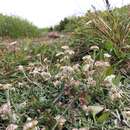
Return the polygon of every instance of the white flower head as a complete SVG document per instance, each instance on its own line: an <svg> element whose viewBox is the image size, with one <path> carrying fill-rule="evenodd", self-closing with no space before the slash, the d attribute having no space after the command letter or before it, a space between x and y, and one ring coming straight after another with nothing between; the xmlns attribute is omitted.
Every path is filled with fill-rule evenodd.
<svg viewBox="0 0 130 130"><path fill-rule="evenodd" d="M128 111L123 111L123 113L126 117L130 117L130 110L126 110Z"/></svg>
<svg viewBox="0 0 130 130"><path fill-rule="evenodd" d="M80 70L80 65L79 64L75 64L74 66L73 64L73 68L74 70L79 72Z"/></svg>
<svg viewBox="0 0 130 130"><path fill-rule="evenodd" d="M35 69L30 73L33 74L35 76L37 74L39 74L39 72L37 68L33 68Z"/></svg>
<svg viewBox="0 0 130 130"><path fill-rule="evenodd" d="M41 54L38 54L35 56L40 57L41 57Z"/></svg>
<svg viewBox="0 0 130 130"><path fill-rule="evenodd" d="M44 79L45 80L49 80L51 78L51 74L48 72L43 71L41 74L41 75Z"/></svg>
<svg viewBox="0 0 130 130"><path fill-rule="evenodd" d="M118 100L122 98L123 92L122 90L115 88L111 88L110 93L109 91L110 99L113 101Z"/></svg>
<svg viewBox="0 0 130 130"><path fill-rule="evenodd" d="M66 61L70 59L71 58L67 55L65 55L61 60L60 58L60 62Z"/></svg>
<svg viewBox="0 0 130 130"><path fill-rule="evenodd" d="M65 50L68 50L69 48L69 46L62 46L61 48Z"/></svg>
<svg viewBox="0 0 130 130"><path fill-rule="evenodd" d="M23 130L29 130L35 128L38 123L38 121L36 120L32 120L34 121L31 121L27 123L23 126Z"/></svg>
<svg viewBox="0 0 130 130"><path fill-rule="evenodd" d="M11 107L9 103L7 103L3 104L0 108L0 115L6 115L10 113L11 111Z"/></svg>
<svg viewBox="0 0 130 130"><path fill-rule="evenodd" d="M59 115L58 114L55 118L55 119L61 127L62 126L65 124L66 120L63 116Z"/></svg>
<svg viewBox="0 0 130 130"><path fill-rule="evenodd" d="M91 45L90 50L99 50L99 47L95 45L93 46L92 47Z"/></svg>
<svg viewBox="0 0 130 130"><path fill-rule="evenodd" d="M65 54L63 53L65 52L58 52L56 55L56 57L58 57Z"/></svg>
<svg viewBox="0 0 130 130"><path fill-rule="evenodd" d="M61 81L57 80L54 82L53 83L55 87L61 85Z"/></svg>
<svg viewBox="0 0 130 130"><path fill-rule="evenodd" d="M81 128L78 130L90 130L87 128Z"/></svg>
<svg viewBox="0 0 130 130"><path fill-rule="evenodd" d="M77 128L72 128L72 130L80 130Z"/></svg>
<svg viewBox="0 0 130 130"><path fill-rule="evenodd" d="M65 54L71 55L70 56L75 54L75 52L74 51L69 49L70 50L65 50Z"/></svg>
<svg viewBox="0 0 130 130"><path fill-rule="evenodd" d="M82 58L84 60L90 60L91 59L91 55L87 55Z"/></svg>
<svg viewBox="0 0 130 130"><path fill-rule="evenodd" d="M96 86L96 81L91 77L90 76L87 80L87 84L90 86Z"/></svg>
<svg viewBox="0 0 130 130"><path fill-rule="evenodd" d="M19 43L16 41L12 42L11 41L10 45L13 46Z"/></svg>
<svg viewBox="0 0 130 130"><path fill-rule="evenodd" d="M92 23L92 20L90 20L85 24L88 25Z"/></svg>
<svg viewBox="0 0 130 130"><path fill-rule="evenodd" d="M0 84L0 90L7 90L11 88L12 86L12 84Z"/></svg>
<svg viewBox="0 0 130 130"><path fill-rule="evenodd" d="M104 58L110 58L112 56L110 54L106 53L104 54Z"/></svg>
<svg viewBox="0 0 130 130"><path fill-rule="evenodd" d="M89 64L85 64L82 69L84 72L88 72L90 68L90 65Z"/></svg>
<svg viewBox="0 0 130 130"><path fill-rule="evenodd" d="M40 130L47 130L46 127L44 127Z"/></svg>
<svg viewBox="0 0 130 130"><path fill-rule="evenodd" d="M40 67L42 66L38 67L36 67L29 73L32 74L35 76L38 74L40 74L46 70L46 67L44 66Z"/></svg>
<svg viewBox="0 0 130 130"><path fill-rule="evenodd" d="M24 67L21 65L19 65L18 68L19 69L17 70L24 71Z"/></svg>
<svg viewBox="0 0 130 130"><path fill-rule="evenodd" d="M70 66L61 66L61 68L60 69L64 72L69 72L71 73L75 70Z"/></svg>
<svg viewBox="0 0 130 130"><path fill-rule="evenodd" d="M46 58L45 57L43 61L45 62L43 63L48 63L49 61L47 57Z"/></svg>
<svg viewBox="0 0 130 130"><path fill-rule="evenodd" d="M91 57L91 55L87 55L82 58L84 62L88 64L93 65L94 61Z"/></svg>
<svg viewBox="0 0 130 130"><path fill-rule="evenodd" d="M95 63L95 67L99 68L103 68L110 67L110 66L109 62L100 61L96 61Z"/></svg>
<svg viewBox="0 0 130 130"><path fill-rule="evenodd" d="M5 129L8 130L15 130L19 127L15 124L12 124L8 125L9 126Z"/></svg>
<svg viewBox="0 0 130 130"><path fill-rule="evenodd" d="M113 82L113 78L114 80L116 76L113 74L112 74L108 76L103 80L105 81L109 81L107 82L111 83Z"/></svg>
<svg viewBox="0 0 130 130"><path fill-rule="evenodd" d="M130 49L130 45L127 45L122 48L126 49Z"/></svg>
<svg viewBox="0 0 130 130"><path fill-rule="evenodd" d="M83 105L80 107L84 110L82 111L88 112L88 108L87 105Z"/></svg>

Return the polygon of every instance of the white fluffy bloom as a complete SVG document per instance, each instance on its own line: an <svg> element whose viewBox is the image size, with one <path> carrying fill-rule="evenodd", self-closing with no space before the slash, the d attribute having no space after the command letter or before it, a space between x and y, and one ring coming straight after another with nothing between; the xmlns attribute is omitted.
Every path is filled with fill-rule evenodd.
<svg viewBox="0 0 130 130"><path fill-rule="evenodd" d="M69 49L70 50L65 50L65 54L72 55L76 54L75 53L74 51Z"/></svg>
<svg viewBox="0 0 130 130"><path fill-rule="evenodd" d="M38 121L36 120L32 120L34 121L31 121L27 123L23 126L23 130L29 130L35 128L38 123Z"/></svg>
<svg viewBox="0 0 130 130"><path fill-rule="evenodd" d="M96 61L95 64L96 67L98 68L102 68L109 67L110 66L109 62L100 61Z"/></svg>
<svg viewBox="0 0 130 130"><path fill-rule="evenodd" d="M65 50L68 50L69 48L69 46L62 46L61 48Z"/></svg>
<svg viewBox="0 0 130 130"><path fill-rule="evenodd" d="M91 56L89 55L84 56L82 59L85 60L91 60Z"/></svg>
<svg viewBox="0 0 130 130"><path fill-rule="evenodd" d="M24 102L16 105L17 109L22 109L26 107L27 105L27 101L24 101Z"/></svg>
<svg viewBox="0 0 130 130"><path fill-rule="evenodd" d="M90 65L88 64L86 64L84 65L82 70L85 72L88 72L90 67Z"/></svg>
<svg viewBox="0 0 130 130"><path fill-rule="evenodd" d="M65 124L66 120L63 116L59 115L58 114L55 118L59 125L62 126Z"/></svg>
<svg viewBox="0 0 130 130"><path fill-rule="evenodd" d="M93 46L92 47L91 45L90 50L99 50L99 47L95 45Z"/></svg>
<svg viewBox="0 0 130 130"><path fill-rule="evenodd" d="M43 66L39 66L41 67L36 67L29 73L32 74L33 74L34 78L36 76L40 76L45 80L49 80L51 78L51 74L47 71L47 67Z"/></svg>
<svg viewBox="0 0 130 130"><path fill-rule="evenodd" d="M24 69L25 68L21 65L19 65L18 68L18 70L23 71Z"/></svg>
<svg viewBox="0 0 130 130"><path fill-rule="evenodd" d="M78 128L80 129L76 128L71 129L73 130L88 130L90 129L83 127L85 128Z"/></svg>
<svg viewBox="0 0 130 130"><path fill-rule="evenodd" d="M73 65L73 67L74 71L79 72L80 70L80 65L78 64L77 64Z"/></svg>
<svg viewBox="0 0 130 130"><path fill-rule="evenodd" d="M61 62L69 60L71 58L67 55L66 55L59 61Z"/></svg>
<svg viewBox="0 0 130 130"><path fill-rule="evenodd" d="M9 103L7 103L3 104L0 108L0 115L6 115L10 113L11 111L11 107Z"/></svg>
<svg viewBox="0 0 130 130"><path fill-rule="evenodd" d="M31 72L30 73L34 75L39 74L39 72L37 68L36 68Z"/></svg>
<svg viewBox="0 0 130 130"><path fill-rule="evenodd" d="M41 130L47 130L44 126Z"/></svg>
<svg viewBox="0 0 130 130"><path fill-rule="evenodd" d="M44 79L45 80L49 80L51 78L51 74L48 72L42 72L41 75Z"/></svg>
<svg viewBox="0 0 130 130"><path fill-rule="evenodd" d="M82 108L84 112L88 112L88 108L87 105L82 105L81 108Z"/></svg>
<svg viewBox="0 0 130 130"><path fill-rule="evenodd" d="M123 113L126 117L130 117L130 111L129 110L127 111L123 111Z"/></svg>
<svg viewBox="0 0 130 130"><path fill-rule="evenodd" d="M58 52L56 55L56 57L58 57L65 54L63 53L65 52Z"/></svg>
<svg viewBox="0 0 130 130"><path fill-rule="evenodd" d="M129 49L130 47L130 45L127 45L122 48L126 49Z"/></svg>
<svg viewBox="0 0 130 130"><path fill-rule="evenodd" d="M74 75L74 69L70 66L62 66L60 67L60 71L56 76L55 74L55 78L59 78L63 79L66 78L70 78L70 75L71 77L73 73Z"/></svg>
<svg viewBox="0 0 130 130"><path fill-rule="evenodd" d="M90 20L85 24L88 25L92 23L92 20Z"/></svg>
<svg viewBox="0 0 130 130"><path fill-rule="evenodd" d="M46 67L44 66L39 66L41 67L37 67L33 70L40 72L42 72L46 70Z"/></svg>
<svg viewBox="0 0 130 130"><path fill-rule="evenodd" d="M59 69L61 69L63 73L73 73L74 71L74 69L70 66L63 66Z"/></svg>
<svg viewBox="0 0 130 130"><path fill-rule="evenodd" d="M16 41L12 42L9 44L12 46L18 44L18 42Z"/></svg>
<svg viewBox="0 0 130 130"><path fill-rule="evenodd" d="M57 80L54 82L53 83L55 87L59 85L61 85L61 81Z"/></svg>
<svg viewBox="0 0 130 130"><path fill-rule="evenodd" d="M90 130L87 128L81 128L78 130Z"/></svg>
<svg viewBox="0 0 130 130"><path fill-rule="evenodd" d="M96 81L91 77L90 76L87 80L87 84L90 86L96 86Z"/></svg>
<svg viewBox="0 0 130 130"><path fill-rule="evenodd" d="M8 130L15 130L19 127L15 124L12 124L8 125L9 126L5 129Z"/></svg>
<svg viewBox="0 0 130 130"><path fill-rule="evenodd" d="M0 84L0 90L6 90L11 88L12 86L12 84Z"/></svg>
<svg viewBox="0 0 130 130"><path fill-rule="evenodd" d="M108 76L103 80L106 81L107 81L112 84L113 80L113 78L114 80L116 76L113 74Z"/></svg>
<svg viewBox="0 0 130 130"><path fill-rule="evenodd" d="M94 61L91 57L90 55L87 55L82 58L84 62L88 64L93 65Z"/></svg>
<svg viewBox="0 0 130 130"><path fill-rule="evenodd" d="M112 74L112 75L107 76L104 80L103 83L103 84L105 87L109 87L114 86L113 82L113 78L114 80L116 76Z"/></svg>
<svg viewBox="0 0 130 130"><path fill-rule="evenodd" d="M112 101L118 100L122 98L123 91L119 89L115 88L111 88L110 92L109 93L110 97Z"/></svg>
<svg viewBox="0 0 130 130"><path fill-rule="evenodd" d="M104 58L110 58L112 56L110 54L106 53L104 54Z"/></svg>

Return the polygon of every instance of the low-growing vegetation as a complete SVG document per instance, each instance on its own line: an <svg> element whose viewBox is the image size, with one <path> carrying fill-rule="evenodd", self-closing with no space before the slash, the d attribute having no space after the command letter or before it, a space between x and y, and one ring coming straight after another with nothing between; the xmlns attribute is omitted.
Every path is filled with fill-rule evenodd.
<svg viewBox="0 0 130 130"><path fill-rule="evenodd" d="M72 48L62 43L42 45L38 44L30 44L30 41L26 41L15 50L11 51L7 51L4 47L1 53L0 88L0 101L1 129L5 130L7 126L9 130L10 126L11 127L19 129L29 130L30 128L37 129L58 130L65 129L72 130L80 128L97 130L102 129L107 130L122 129L129 128L129 79L123 75L110 63L112 55L102 51L102 49L95 45L89 47L90 53L85 55L80 62L73 62L74 55L76 54Z"/></svg>
<svg viewBox="0 0 130 130"><path fill-rule="evenodd" d="M0 43L0 122L0 130L129 130L130 128L130 46L129 42L130 30L129 12L127 7L123 7L122 9L109 10L102 12L98 11L92 12L88 12L85 17L74 18L72 29L71 28L67 31L67 27L69 27L68 20L64 23L63 21L61 22L62 26L59 31L63 31L62 36L59 33L59 37L51 40L51 42L45 41L39 42L28 39L19 40L8 44ZM121 15L120 10L124 11ZM66 34L65 32L70 32Z"/></svg>

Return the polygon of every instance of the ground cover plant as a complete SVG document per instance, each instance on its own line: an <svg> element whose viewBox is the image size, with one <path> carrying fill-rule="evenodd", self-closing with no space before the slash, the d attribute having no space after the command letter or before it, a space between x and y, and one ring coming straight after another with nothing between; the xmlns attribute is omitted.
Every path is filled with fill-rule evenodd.
<svg viewBox="0 0 130 130"><path fill-rule="evenodd" d="M74 25L75 29L72 34L61 33L63 35L56 39L51 38L46 40L40 41L36 39L19 39L13 42L4 44L3 40L0 44L0 130L129 130L130 128L130 70L129 27L129 20L126 11L126 7L122 9L125 13L120 16L118 9L111 12L108 5L108 11L90 13L78 20L78 24Z"/></svg>
<svg viewBox="0 0 130 130"><path fill-rule="evenodd" d="M16 129L20 130L22 129L26 130L33 129L42 129L53 130L70 129L74 130L81 129L92 129L96 130L103 129L125 129L129 128L129 80L124 76L116 72L116 68L113 68L110 63L111 55L106 52L102 53L102 51L99 47L95 45L90 47L91 53L83 57L80 63L73 62L73 57L75 53L72 48L68 46L63 43L47 44L32 44L30 40L26 40L25 43L19 45L18 49L12 52L7 51L6 48L0 49L5 53L1 53L0 88L0 103L1 105L0 110L0 114L1 118L0 123L1 129Z"/></svg>

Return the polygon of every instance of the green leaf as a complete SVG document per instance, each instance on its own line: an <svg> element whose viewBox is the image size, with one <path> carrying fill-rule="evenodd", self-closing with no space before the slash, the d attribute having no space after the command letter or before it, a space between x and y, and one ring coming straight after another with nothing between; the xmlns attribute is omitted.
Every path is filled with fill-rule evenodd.
<svg viewBox="0 0 130 130"><path fill-rule="evenodd" d="M97 118L97 122L100 123L102 123L108 120L110 116L110 112L108 110L107 112L103 112L102 115Z"/></svg>
<svg viewBox="0 0 130 130"><path fill-rule="evenodd" d="M104 71L104 75L105 77L104 78L109 75L113 74L113 68L111 66Z"/></svg>
<svg viewBox="0 0 130 130"><path fill-rule="evenodd" d="M127 58L130 59L130 53L127 53Z"/></svg>
<svg viewBox="0 0 130 130"><path fill-rule="evenodd" d="M113 43L111 41L107 41L105 45L105 49L108 49L106 50L111 52L113 49Z"/></svg>
<svg viewBox="0 0 130 130"><path fill-rule="evenodd" d="M118 86L122 78L121 74L120 76L119 74L114 80L113 78L113 83L117 86Z"/></svg>

